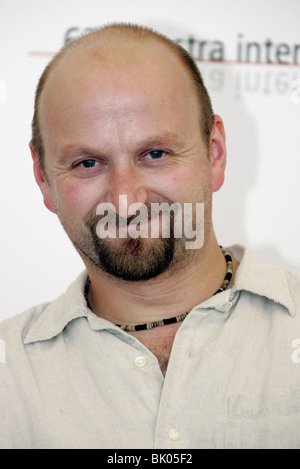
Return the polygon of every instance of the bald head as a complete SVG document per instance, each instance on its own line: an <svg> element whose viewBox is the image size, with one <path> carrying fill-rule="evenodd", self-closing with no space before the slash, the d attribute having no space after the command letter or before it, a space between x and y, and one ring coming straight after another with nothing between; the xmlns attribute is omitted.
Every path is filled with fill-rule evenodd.
<svg viewBox="0 0 300 469"><path fill-rule="evenodd" d="M210 99L197 66L192 58L183 48L166 37L148 28L129 24L113 24L96 30L70 42L57 53L46 67L39 81L36 92L34 115L32 123L32 141L41 163L44 168L45 149L43 138L43 128L41 116L44 98L47 88L54 85L64 87L64 77L66 70L74 74L74 80L84 77L84 70L102 67L106 70L115 70L109 75L111 81L115 72L116 79L121 75L123 70L130 68L131 72L135 75L140 73L146 62L157 66L156 56L159 57L162 70L162 74L166 72L168 67L178 72L173 77L181 76L184 81L188 82L189 95L188 99L192 98L199 111L200 128L204 142L208 148L212 125L213 113ZM70 86L70 82L65 82L65 86Z"/></svg>

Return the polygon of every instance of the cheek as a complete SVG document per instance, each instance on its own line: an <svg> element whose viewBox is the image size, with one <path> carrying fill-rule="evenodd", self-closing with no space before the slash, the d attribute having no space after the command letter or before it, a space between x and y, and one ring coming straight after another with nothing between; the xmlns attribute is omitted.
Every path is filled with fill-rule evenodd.
<svg viewBox="0 0 300 469"><path fill-rule="evenodd" d="M57 205L58 215L63 214L67 217L72 218L84 219L94 210L95 210L99 202L99 191L95 190L94 184L88 183L81 183L77 181L66 181L57 185Z"/></svg>
<svg viewBox="0 0 300 469"><path fill-rule="evenodd" d="M149 184L148 189L148 194L153 193L155 203L160 197L164 200L166 200L172 203L175 202L183 202L186 197L187 191L187 183L184 174L178 173L161 177L157 176L153 182L153 184Z"/></svg>
<svg viewBox="0 0 300 469"><path fill-rule="evenodd" d="M203 202L207 199L208 194L212 191L212 177L210 168L206 165L201 167L196 167L191 171L186 172L182 171L172 177L173 178L166 182L165 187L172 196L173 202L190 202L194 201Z"/></svg>

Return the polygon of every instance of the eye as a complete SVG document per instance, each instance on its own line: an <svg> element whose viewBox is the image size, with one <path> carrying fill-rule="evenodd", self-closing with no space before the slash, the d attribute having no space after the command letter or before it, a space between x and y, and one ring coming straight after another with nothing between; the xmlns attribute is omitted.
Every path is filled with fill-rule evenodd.
<svg viewBox="0 0 300 469"><path fill-rule="evenodd" d="M155 160L155 159L159 159L163 157L165 153L163 150L151 150L153 151L149 151L145 156L145 158Z"/></svg>
<svg viewBox="0 0 300 469"><path fill-rule="evenodd" d="M86 158L74 163L72 167L74 171L74 175L78 177L93 177L100 174L105 166L105 162L96 158L92 158L86 157Z"/></svg>
<svg viewBox="0 0 300 469"><path fill-rule="evenodd" d="M89 168L93 168L100 163L93 159L88 159L86 160L85 160L79 163L78 166L81 167L88 169Z"/></svg>

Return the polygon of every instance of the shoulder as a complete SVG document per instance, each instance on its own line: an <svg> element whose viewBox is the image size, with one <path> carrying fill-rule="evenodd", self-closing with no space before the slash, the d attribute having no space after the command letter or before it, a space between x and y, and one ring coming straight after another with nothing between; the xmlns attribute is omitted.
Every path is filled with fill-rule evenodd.
<svg viewBox="0 0 300 469"><path fill-rule="evenodd" d="M25 336L37 319L40 316L50 303L47 302L42 304L34 306L29 308L25 311L21 313L10 318L4 320L0 322L0 340L4 341L5 343L13 341L16 345L17 342L23 342Z"/></svg>
<svg viewBox="0 0 300 469"><path fill-rule="evenodd" d="M0 340L7 342L12 342L12 349L15 348L16 343L20 342L23 344L30 343L29 337L38 340L46 339L57 332L61 331L69 321L78 316L84 314L86 307L84 296L84 287L87 274L84 271L70 284L66 291L52 301L33 306L22 313L13 317L0 322Z"/></svg>

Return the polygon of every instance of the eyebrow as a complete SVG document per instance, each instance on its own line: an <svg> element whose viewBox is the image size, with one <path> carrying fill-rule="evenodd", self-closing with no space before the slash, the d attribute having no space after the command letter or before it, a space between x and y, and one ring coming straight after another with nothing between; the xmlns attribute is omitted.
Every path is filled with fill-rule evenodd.
<svg viewBox="0 0 300 469"><path fill-rule="evenodd" d="M174 147L178 147L183 146L185 142L183 138L179 135L171 132L165 132L158 135L151 136L140 142L139 142L138 146L146 147L149 146L154 146L156 145L161 146L170 145Z"/></svg>
<svg viewBox="0 0 300 469"><path fill-rule="evenodd" d="M175 149L183 146L186 142L178 135L174 133L170 132L164 132L158 135L153 135L134 143L135 151L140 151L143 149L147 149L157 147L170 146ZM94 147L89 147L84 145L76 144L68 144L63 146L60 152L58 157L59 161L63 161L69 158L84 157L90 157L88 158L97 157L103 157L103 153L98 148Z"/></svg>
<svg viewBox="0 0 300 469"><path fill-rule="evenodd" d="M99 150L95 148L83 146L79 144L68 144L63 147L59 153L58 158L60 162L67 160L65 159L80 157L93 157L100 156L99 154Z"/></svg>

